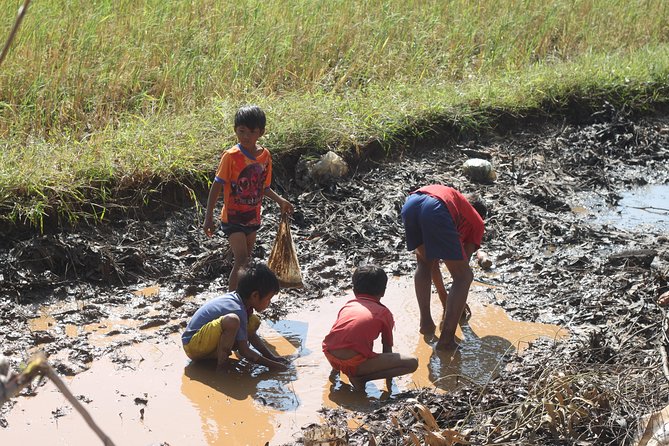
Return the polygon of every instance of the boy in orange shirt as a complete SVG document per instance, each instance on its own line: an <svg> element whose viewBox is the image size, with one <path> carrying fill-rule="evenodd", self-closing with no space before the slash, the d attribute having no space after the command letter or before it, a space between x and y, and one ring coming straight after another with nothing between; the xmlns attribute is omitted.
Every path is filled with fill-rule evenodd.
<svg viewBox="0 0 669 446"><path fill-rule="evenodd" d="M333 372L342 372L347 375L352 386L357 390L364 390L366 381L387 378L387 388L390 392L392 378L398 376L411 373L417 369L418 363L417 359L392 352L394 320L391 311L379 301L385 293L387 282L387 275L380 267L373 265L366 265L357 268L353 275L353 290L355 297L347 302L339 312L333 327L322 343L323 352L333 368ZM380 333L382 337L383 353L374 353L373 344Z"/></svg>
<svg viewBox="0 0 669 446"><path fill-rule="evenodd" d="M267 196L279 205L282 213L292 213L294 209L292 204L271 189L272 161L270 151L257 144L258 139L265 133L266 117L260 107L251 105L240 108L235 115L234 130L238 140L237 144L223 153L213 182L210 189L204 223L204 232L209 238L213 235L215 228L213 213L221 191L223 191L223 206L220 217L222 230L228 237L234 260L233 267L229 277L228 289L233 292L237 287L239 271L247 264L253 252L257 231L260 227L262 198Z"/></svg>

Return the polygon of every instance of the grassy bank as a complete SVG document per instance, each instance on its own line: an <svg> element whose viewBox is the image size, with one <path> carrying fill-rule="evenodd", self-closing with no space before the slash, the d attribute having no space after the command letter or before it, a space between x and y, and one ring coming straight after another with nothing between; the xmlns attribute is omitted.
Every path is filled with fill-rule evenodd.
<svg viewBox="0 0 669 446"><path fill-rule="evenodd" d="M596 102L608 98L637 108L669 98L669 1L558 0L547 2L523 0L439 1L374 0L317 2L298 0L287 5L277 0L228 3L212 1L44 1L34 0L11 51L0 70L0 142L4 154L0 166L0 219L41 224L45 215L60 213L71 220L82 216L80 204L93 201L98 205L90 217L99 219L121 190L185 178L205 183L215 167L219 152L234 141L230 118L239 104L254 102L268 110L269 130L262 142L274 151L344 149L378 141L389 146L400 137L417 137L444 123L467 130L489 125L500 110L514 114L557 108L571 99ZM0 32L7 36L19 1L0 0Z"/></svg>

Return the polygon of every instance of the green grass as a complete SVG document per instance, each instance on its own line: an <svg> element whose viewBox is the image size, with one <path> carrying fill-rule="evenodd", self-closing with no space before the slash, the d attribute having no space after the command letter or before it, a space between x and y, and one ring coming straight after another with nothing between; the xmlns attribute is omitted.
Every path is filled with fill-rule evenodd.
<svg viewBox="0 0 669 446"><path fill-rule="evenodd" d="M479 0L343 0L311 1L248 0L239 2L155 0L135 1L34 0L0 73L0 219L41 225L45 216L101 219L120 191L165 181L207 182L222 149L235 142L230 119L238 105L258 102L268 113L268 133L261 141L274 152L323 150L327 147L343 150L377 141L388 147L403 137L419 137L446 123L466 131L489 126L500 111L518 115L556 108L574 98L588 102L609 99L637 108L669 98L669 2L661 0ZM0 0L0 36L7 36L20 1Z"/></svg>

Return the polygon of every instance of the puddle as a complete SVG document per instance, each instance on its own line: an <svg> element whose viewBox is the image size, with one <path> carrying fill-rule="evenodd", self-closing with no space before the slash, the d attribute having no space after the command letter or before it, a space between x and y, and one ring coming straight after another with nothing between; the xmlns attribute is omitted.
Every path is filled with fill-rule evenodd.
<svg viewBox="0 0 669 446"><path fill-rule="evenodd" d="M48 330L57 325L56 319L49 315L43 315L36 318L30 319L28 322L30 331L43 331Z"/></svg>
<svg viewBox="0 0 669 446"><path fill-rule="evenodd" d="M583 207L579 206L571 210L580 215L592 215L597 223L610 225L622 229L632 230L649 229L656 229L664 232L669 231L669 184L663 185L650 185L623 192L617 206L613 207L607 205L601 200L592 200Z"/></svg>
<svg viewBox="0 0 669 446"><path fill-rule="evenodd" d="M134 295L144 297L151 297L158 296L160 293L160 287L157 285L153 285L134 291L133 293Z"/></svg>
<svg viewBox="0 0 669 446"><path fill-rule="evenodd" d="M241 360L238 364L239 372L216 373L214 363L192 363L184 356L178 334L121 348L95 361L90 369L67 380L70 389L80 397L96 422L119 445L145 445L166 442L173 446L199 444L252 445L293 443L295 434L305 424L322 422L317 411L323 406L365 411L373 409L379 400L396 397L405 390L428 387L448 392L465 379L484 384L500 368L504 354L524 349L529 342L541 336L553 338L566 336L566 331L557 326L514 321L500 308L487 303L486 293L498 294L500 290L475 283L470 292L471 319L457 331L462 346L456 354L437 354L418 332L417 306L410 278L392 279L382 302L392 310L396 320L394 351L418 356L419 368L414 374L396 379L390 393L385 392L385 380L369 382L365 394L352 392L344 379L334 384L328 381L330 367L321 352L321 342L348 296L320 302L318 309L302 311L276 323L263 322L260 333L279 355L295 355L294 367L285 372L270 372ZM2 432L4 442L47 442L52 445L99 444L98 439L49 381L32 397L20 397L7 417L8 425ZM440 316L439 301L435 295L433 316ZM348 423L354 427L357 421L351 418ZM380 339L374 349L380 352Z"/></svg>

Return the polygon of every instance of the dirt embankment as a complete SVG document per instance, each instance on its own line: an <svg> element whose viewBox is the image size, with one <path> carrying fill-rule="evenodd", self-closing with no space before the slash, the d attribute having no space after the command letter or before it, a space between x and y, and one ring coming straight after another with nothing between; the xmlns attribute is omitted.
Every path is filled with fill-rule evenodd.
<svg viewBox="0 0 669 446"><path fill-rule="evenodd" d="M573 332L569 342L558 344L538 342L521 357L514 357L497 378L486 386L467 385L447 395L414 391L366 415L367 427L348 434L352 444L366 444L371 433L379 444L389 444L414 433L421 438L426 425L409 410L418 402L428 407L441 429L452 428L467 434L472 443L503 442L518 444L619 444L629 439L640 415L663 406L669 386L663 372L664 313L654 302L667 288L669 252L666 234L651 229L625 230L602 224L574 210L591 198L615 204L623 190L648 183L669 183L669 119L665 116L634 119L608 108L592 116L586 124L554 123L514 127L511 131L454 142L434 142L408 150L396 159L362 164L344 180L317 188L299 188L291 175L277 175L276 188L296 205L293 232L305 279L305 290L291 291L282 303L269 309L273 318L299 306L318 306L318 299L348 288L351 268L362 262L376 262L393 274L411 274L415 262L405 250L399 211L408 192L427 183L446 183L468 192L477 191L491 205L484 245L494 260L494 269L478 278L502 288L507 299L497 302L516 318L564 325ZM93 358L113 348L91 345L83 334L75 339L53 329L31 330L29 320L37 315L40 304L60 301L67 305L52 317L61 322L80 325L101 321L115 313L139 322L134 341L148 335L140 328L160 326L157 335L179 331L194 308L182 298L208 289L223 290L231 264L224 237L205 238L201 229L201 208L181 208L158 220L124 220L68 232L4 237L0 245L0 346L15 366L37 344L48 354L67 351L70 356L57 364L58 371L71 374L85 369ZM497 180L488 184L470 182L462 175L462 163L472 156L489 158L496 168ZM277 224L276 207L268 203L255 257L267 259ZM145 311L146 299L138 299L130 290L157 282L171 297L153 305L158 313Z"/></svg>

